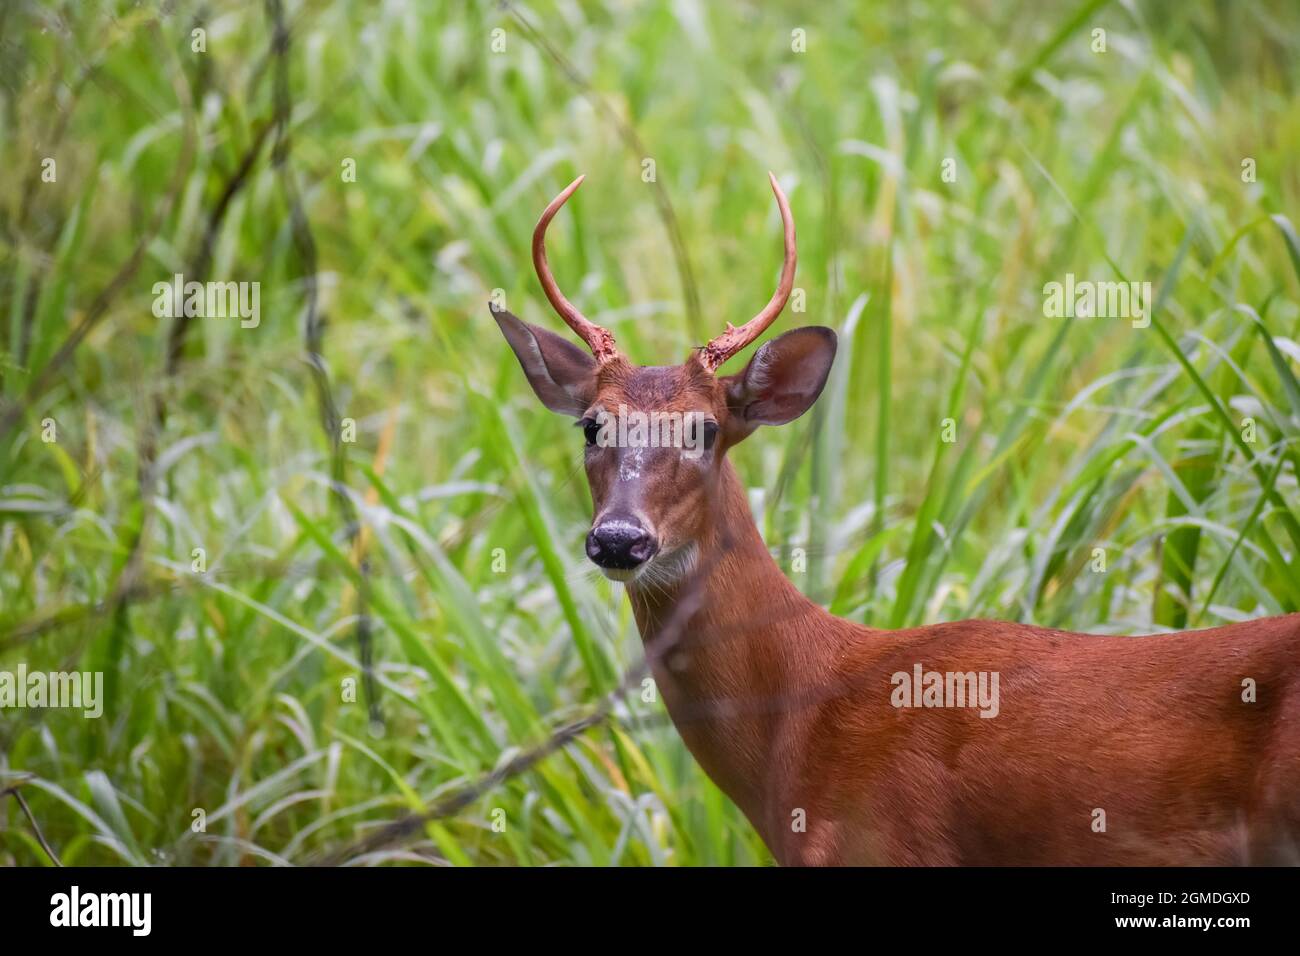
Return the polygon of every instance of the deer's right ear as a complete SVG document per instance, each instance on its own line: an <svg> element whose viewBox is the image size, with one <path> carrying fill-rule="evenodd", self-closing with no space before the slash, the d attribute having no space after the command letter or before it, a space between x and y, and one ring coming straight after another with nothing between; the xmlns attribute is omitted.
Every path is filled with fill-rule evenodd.
<svg viewBox="0 0 1300 956"><path fill-rule="evenodd" d="M523 322L509 312L489 304L490 311L515 354L532 388L544 405L552 411L574 417L582 415L594 399L597 363L594 358L564 338L546 330Z"/></svg>

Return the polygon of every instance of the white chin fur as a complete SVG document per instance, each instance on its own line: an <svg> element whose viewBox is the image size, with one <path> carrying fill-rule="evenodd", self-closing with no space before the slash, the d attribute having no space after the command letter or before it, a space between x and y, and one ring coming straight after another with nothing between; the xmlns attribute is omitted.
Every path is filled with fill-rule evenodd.
<svg viewBox="0 0 1300 956"><path fill-rule="evenodd" d="M695 544L687 544L665 553L661 553L634 569L627 570L602 568L601 572L609 580L626 584L632 584L641 581L659 586L675 583L694 569L697 558L697 550Z"/></svg>

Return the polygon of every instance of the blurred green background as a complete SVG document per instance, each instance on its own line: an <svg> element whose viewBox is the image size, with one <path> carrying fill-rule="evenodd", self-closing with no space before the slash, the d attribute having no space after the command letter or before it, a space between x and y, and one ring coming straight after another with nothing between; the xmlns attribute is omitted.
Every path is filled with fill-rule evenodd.
<svg viewBox="0 0 1300 956"><path fill-rule="evenodd" d="M767 301L780 265L779 223L765 173L781 177L799 225L801 312L788 309L773 330L827 323L842 335L836 371L813 417L757 436L733 454L769 545L798 586L846 617L886 628L984 615L1094 632L1143 634L1300 609L1297 438L1300 434L1300 253L1290 222L1300 190L1300 9L1293 2L900 2L742 3L92 2L9 1L0 10L0 669L104 671L108 702L99 721L63 710L0 710L0 790L17 785L65 864L308 862L473 779L597 704L641 654L622 590L590 573L582 549L590 508L572 423L541 410L486 310L494 291L522 318L558 329L529 263L529 233L544 204L580 171L588 181L551 227L550 260L567 294L641 363L666 365ZM635 688L605 725L413 838L358 861L490 864L766 864L762 843L690 759L661 709ZM1121 319L1045 318L1043 286L1077 279L1151 281L1160 302L1149 329ZM155 318L152 285L178 272L188 279L260 282L261 321ZM15 800L0 800L0 863L49 863ZM370 629L381 727L368 720L358 630Z"/></svg>

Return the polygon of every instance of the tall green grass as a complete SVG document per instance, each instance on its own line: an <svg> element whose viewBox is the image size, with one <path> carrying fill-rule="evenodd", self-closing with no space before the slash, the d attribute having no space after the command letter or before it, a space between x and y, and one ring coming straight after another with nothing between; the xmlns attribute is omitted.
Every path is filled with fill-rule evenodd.
<svg viewBox="0 0 1300 956"><path fill-rule="evenodd" d="M357 423L342 475L362 529L347 529L330 491L334 466L303 344L308 264L273 157L275 68L267 9L258 3L17 3L0 11L0 395L14 424L0 439L0 668L104 670L112 694L98 722L63 711L0 711L0 791L20 780L34 816L64 864L307 862L477 777L596 703L640 657L639 639L620 590L586 572L581 544L590 511L572 427L538 407L486 311L495 289L522 318L555 327L528 263L528 235L543 204L580 171L588 180L552 229L551 262L571 297L641 363L667 364L767 299L780 263L777 220L764 174L780 175L798 219L803 307L779 325L831 324L842 334L838 366L814 416L755 438L734 453L768 542L799 585L843 616L885 627L984 615L1107 634L1202 626L1300 608L1297 440L1300 430L1300 251L1296 240L1300 12L1284 3L1004 3L638 4L288 3L289 163L316 248L324 358L338 414ZM756 864L769 859L756 835L692 762L657 703L631 693L609 723L411 841L368 860L470 864ZM152 316L152 283L192 270L215 210L251 155L213 237L209 277L261 282L261 326L198 319L174 375L165 374L169 323ZM1081 279L1151 281L1159 296L1152 322L1044 318L1042 286L1071 272ZM48 863L23 815L11 799L0 803L0 861ZM366 717L356 632L359 612L372 618L382 729ZM104 308L67 364L52 365L70 332ZM102 302L139 243L139 267ZM206 29L207 52L190 51L194 26ZM57 181L41 181L43 158L56 159ZM157 462L142 499L141 461Z"/></svg>

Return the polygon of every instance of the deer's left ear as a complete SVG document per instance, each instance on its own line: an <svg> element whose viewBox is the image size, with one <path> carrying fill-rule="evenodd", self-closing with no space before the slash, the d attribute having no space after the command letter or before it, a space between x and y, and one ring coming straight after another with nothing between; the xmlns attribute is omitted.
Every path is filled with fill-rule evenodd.
<svg viewBox="0 0 1300 956"><path fill-rule="evenodd" d="M741 438L759 425L780 425L796 419L810 408L822 392L835 356L837 339L833 329L813 326L792 330L764 344L741 373L720 379L726 391L728 406L741 429Z"/></svg>

